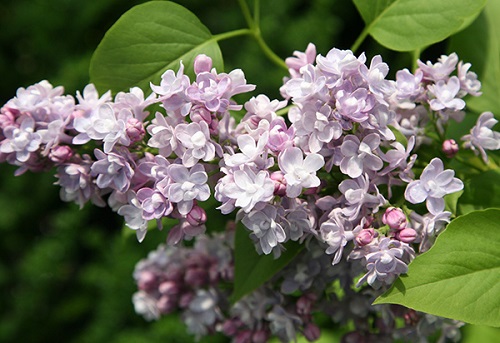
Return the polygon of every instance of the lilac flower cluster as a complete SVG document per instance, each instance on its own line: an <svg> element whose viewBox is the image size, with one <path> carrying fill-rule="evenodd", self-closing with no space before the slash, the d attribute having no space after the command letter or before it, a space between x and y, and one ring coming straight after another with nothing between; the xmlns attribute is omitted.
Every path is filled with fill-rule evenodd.
<svg viewBox="0 0 500 343"><path fill-rule="evenodd" d="M138 262L134 271L134 277L139 290L132 296L136 312L148 320L154 320L173 312L179 313L189 332L197 337L220 333L226 336L236 343L265 343L273 336L284 342L294 342L299 334L311 341L317 340L321 333L315 314L323 313L334 323L353 322L355 329L345 334L343 342L378 342L399 339L410 341L438 334L458 342L460 335L458 329L461 324L394 305L379 305L375 308L371 305L377 294L367 288L360 292L353 289L352 280L363 268L362 263L349 263L345 260L332 267L328 256L322 253L323 249L320 242L312 241L310 247L271 280L233 304L230 300L231 292L227 285L233 283L234 263L232 254L234 230L230 230L210 237L200 234L192 247L161 245L146 258ZM343 295L328 293L329 286L337 280Z"/></svg>
<svg viewBox="0 0 500 343"><path fill-rule="evenodd" d="M356 275L343 275L328 281L359 278L358 287L368 284L374 289L384 290L403 272L417 253L427 251L453 215L446 210L444 196L463 189L463 184L438 156L417 160L418 149L425 144L442 146L444 155L452 159L458 152L458 143L445 137L449 119L460 121L464 115L464 95L480 95L480 83L468 64L461 62L455 54L440 57L437 63L418 61L418 69L413 73L406 69L396 72L396 80L385 79L390 68L376 55L367 66L365 55L356 56L349 50L332 49L323 57L311 43L305 53L299 52L286 60L290 73L280 90L284 100L272 100L260 93L241 105L232 100L234 95L253 91L255 86L247 84L242 70L219 73L208 56L200 55L194 61L195 81L185 74L182 62L178 71L168 70L162 75L159 85L152 83L150 96L136 87L112 97L109 91L100 96L92 83L74 98L46 81L19 90L0 110L0 160L18 166L16 174L56 168L62 199L83 205L89 201L98 206L108 205L124 218L127 226L136 231L138 240L143 241L150 221L155 221L160 230L166 217L178 222L168 230L168 245L178 245L205 232L207 217L204 202L213 197L223 215L235 214L248 230L258 252L279 257L287 241L318 247L313 251L329 259L332 270L357 265ZM203 336L222 318L216 307L220 293L216 286L220 279L231 279L230 271L210 273L210 269L231 265L228 259L209 260L207 252L188 272L167 270L159 283L157 274L136 275L140 290L136 310L151 319L180 308L186 311L186 322L193 332ZM261 324L238 317L227 332L251 331L252 339L241 338L240 342L258 342L272 333L288 341L299 331L314 338L317 330L311 321L299 313L291 314L276 299L273 312L259 317L273 323L265 332L260 330ZM500 134L492 129L497 122L490 112L480 115L477 123L464 138L464 147L479 153L487 163L487 150L500 150ZM311 287L309 274L318 269L307 264L292 279L286 277L281 292L305 291ZM189 253L181 247L170 257L182 266ZM237 124L229 111L244 110L245 115ZM149 112L155 103L160 109L154 113Z"/></svg>

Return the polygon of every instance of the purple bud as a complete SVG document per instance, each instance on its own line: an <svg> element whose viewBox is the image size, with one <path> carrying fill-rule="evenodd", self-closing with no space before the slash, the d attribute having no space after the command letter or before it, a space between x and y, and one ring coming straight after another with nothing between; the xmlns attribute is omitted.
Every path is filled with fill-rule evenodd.
<svg viewBox="0 0 500 343"><path fill-rule="evenodd" d="M207 217L206 213L204 209L198 206L193 206L192 210L187 214L187 220L190 225L195 226L199 226L205 224Z"/></svg>
<svg viewBox="0 0 500 343"><path fill-rule="evenodd" d="M194 293L190 292L185 292L187 293L182 294L179 300L179 302L178 306L181 308L187 308L195 296Z"/></svg>
<svg viewBox="0 0 500 343"><path fill-rule="evenodd" d="M271 173L270 177L274 182L274 194L280 196L285 196L286 194L286 184L287 184L283 173L279 171L278 171Z"/></svg>
<svg viewBox="0 0 500 343"><path fill-rule="evenodd" d="M206 55L204 54L199 54L195 59L194 64L194 68L195 74L198 74L204 72L209 72L212 68L212 59Z"/></svg>
<svg viewBox="0 0 500 343"><path fill-rule="evenodd" d="M413 242L416 238L417 237L417 233L414 229L410 228L406 228L402 230L397 232L395 236L395 238L405 243L409 243Z"/></svg>
<svg viewBox="0 0 500 343"><path fill-rule="evenodd" d="M321 334L320 329L317 325L311 322L305 325L303 333L307 340L311 342L314 341L318 340Z"/></svg>
<svg viewBox="0 0 500 343"><path fill-rule="evenodd" d="M156 274L150 271L144 271L139 274L139 277L137 281L138 288L141 290L148 291L155 289L157 286L157 279Z"/></svg>
<svg viewBox="0 0 500 343"><path fill-rule="evenodd" d="M49 153L49 159L53 162L57 164L60 164L65 162L69 160L73 155L74 154L72 149L68 146L57 146L53 148L52 148Z"/></svg>
<svg viewBox="0 0 500 343"><path fill-rule="evenodd" d="M191 268L186 271L186 273L184 279L185 282L193 287L201 287L207 284L209 280L208 272L206 270L199 268Z"/></svg>
<svg viewBox="0 0 500 343"><path fill-rule="evenodd" d="M161 313L166 314L173 312L176 308L177 306L175 297L163 295L158 300L156 304L158 308Z"/></svg>
<svg viewBox="0 0 500 343"><path fill-rule="evenodd" d="M246 330L238 333L238 335L234 338L234 342L237 343L252 343L252 331L248 330Z"/></svg>
<svg viewBox="0 0 500 343"><path fill-rule="evenodd" d="M305 294L298 299L296 305L296 312L300 315L309 315L311 312L313 304L315 303L317 299L316 295L312 293L307 293L309 294Z"/></svg>
<svg viewBox="0 0 500 343"><path fill-rule="evenodd" d="M127 119L126 130L127 135L132 142L136 142L142 140L145 134L145 130L142 122L134 118Z"/></svg>
<svg viewBox="0 0 500 343"><path fill-rule="evenodd" d="M355 239L358 245L360 246L364 246L372 242L373 238L377 237L377 232L372 228L368 228L370 229L364 229L359 232Z"/></svg>
<svg viewBox="0 0 500 343"><path fill-rule="evenodd" d="M268 341L269 335L265 330L258 330L254 332L252 336L252 343L265 343Z"/></svg>
<svg viewBox="0 0 500 343"><path fill-rule="evenodd" d="M453 158L457 153L459 149L459 147L456 141L452 139L447 139L449 140L445 140L442 145L442 150L448 158Z"/></svg>
<svg viewBox="0 0 500 343"><path fill-rule="evenodd" d="M165 281L160 284L158 289L161 294L170 296L179 294L180 292L180 288L178 284L178 283L171 281Z"/></svg>
<svg viewBox="0 0 500 343"><path fill-rule="evenodd" d="M237 319L228 319L230 320L226 320L222 325L222 332L227 336L233 336L237 333L240 326L241 326L241 322Z"/></svg>
<svg viewBox="0 0 500 343"><path fill-rule="evenodd" d="M385 212L382 218L383 223L388 225L391 229L401 230L405 228L407 221L406 217L404 213L400 208L390 207L385 211Z"/></svg>

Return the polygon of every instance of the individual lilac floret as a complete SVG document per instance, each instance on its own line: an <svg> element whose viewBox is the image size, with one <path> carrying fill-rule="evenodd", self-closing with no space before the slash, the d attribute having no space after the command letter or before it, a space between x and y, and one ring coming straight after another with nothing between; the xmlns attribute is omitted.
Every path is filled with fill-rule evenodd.
<svg viewBox="0 0 500 343"><path fill-rule="evenodd" d="M368 271L357 283L357 288L365 282L368 282L373 288L377 289L384 285L388 285L392 284L396 277L403 273L406 273L408 269L408 264L413 259L415 254L412 248L408 244L386 237L382 237L378 243L377 248L373 247L374 251L369 253L365 256L367 264L366 267Z"/></svg>
<svg viewBox="0 0 500 343"><path fill-rule="evenodd" d="M163 195L164 189L153 189L146 187L140 189L137 193L137 197L143 218L147 220L158 219L168 215L173 211L173 207L167 196Z"/></svg>
<svg viewBox="0 0 500 343"><path fill-rule="evenodd" d="M38 150L41 142L41 137L35 130L35 121L30 116L25 116L21 123L20 127L10 126L3 130L3 133L6 138L0 146L0 152L5 153L15 153L17 161L22 163L27 161L32 153Z"/></svg>
<svg viewBox="0 0 500 343"><path fill-rule="evenodd" d="M390 228L398 230L402 230L406 227L407 223L406 215L404 213L400 208L390 207L386 209L386 210L382 217L382 222L390 227Z"/></svg>
<svg viewBox="0 0 500 343"><path fill-rule="evenodd" d="M169 174L172 182L168 187L168 195L171 202L176 203L179 213L186 216L191 210L193 208L194 200L206 201L210 195L210 189L207 184L208 176L202 164L195 164L190 170L182 165L174 164L169 166Z"/></svg>
<svg viewBox="0 0 500 343"><path fill-rule="evenodd" d="M436 84L427 86L429 90L435 97L435 99L431 99L429 103L432 110L437 111L448 109L456 111L462 110L465 106L465 101L457 97L460 90L460 81L457 76L452 76L448 81L440 80Z"/></svg>
<svg viewBox="0 0 500 343"><path fill-rule="evenodd" d="M240 207L247 213L251 211L257 203L270 201L274 195L274 182L270 177L268 172L264 170L256 171L252 170L249 166L245 166L241 169L235 170L233 174L233 182L225 185L222 195L235 200L235 206Z"/></svg>
<svg viewBox="0 0 500 343"><path fill-rule="evenodd" d="M315 175L317 171L324 166L324 158L318 154L310 154L303 158L303 154L301 149L294 147L286 149L279 154L278 159L279 166L287 183L286 194L289 197L293 198L299 196L303 188L319 187L320 183L320 179Z"/></svg>
<svg viewBox="0 0 500 343"><path fill-rule="evenodd" d="M444 141L442 145L442 150L444 153L448 158L452 158L458 153L459 149L459 147L457 143L454 139L448 139Z"/></svg>
<svg viewBox="0 0 500 343"><path fill-rule="evenodd" d="M134 171L127 158L115 152L111 152L107 154L98 149L94 149L94 153L97 159L91 167L91 176L97 176L96 183L99 188L104 189L108 187L116 190L120 192L125 192L129 189L131 180L134 174Z"/></svg>
<svg viewBox="0 0 500 343"><path fill-rule="evenodd" d="M343 213L348 216L350 220L354 220L362 211L370 209L374 213L378 211L379 206L384 205L386 200L375 185L371 183L367 175L365 174L355 179L346 179L339 184L339 189L344 196L347 206L342 209ZM375 192L375 194L371 194L370 191Z"/></svg>
<svg viewBox="0 0 500 343"><path fill-rule="evenodd" d="M463 182L459 179L454 177L455 173L450 169L444 170L443 162L438 158L434 158L423 171L420 177L420 180L415 180L409 183L405 191L405 199L414 204L421 203L425 201L429 212L433 214L437 214L443 211L445 207L445 203L443 197L447 194L453 193L463 189Z"/></svg>
<svg viewBox="0 0 500 343"><path fill-rule="evenodd" d="M479 96L483 93L480 92L481 86L481 82L477 78L477 74L468 70L471 66L470 62L464 64L461 60L458 64L457 69L458 78L459 78L461 86L461 92L464 95L469 94L473 96Z"/></svg>
<svg viewBox="0 0 500 343"><path fill-rule="evenodd" d="M470 134L463 136L462 138L465 142L464 146L473 150L477 155L477 149L481 154L482 158L485 163L488 163L488 157L485 150L496 150L500 149L500 132L493 131L492 128L498 121L494 117L493 113L489 112L484 112L479 117L475 126L470 130Z"/></svg>
<svg viewBox="0 0 500 343"><path fill-rule="evenodd" d="M265 254L269 254L272 250L275 247L286 240L286 234L281 225L277 221L278 212L276 207L268 204L266 204L261 210L254 210L244 216L241 221L252 233L259 241L260 247Z"/></svg>
<svg viewBox="0 0 500 343"><path fill-rule="evenodd" d="M458 57L456 53L453 53L448 56L443 54L436 63L432 64L433 62L427 61L425 65L423 62L419 60L417 61L419 68L424 74L424 79L431 80L436 82L440 80L446 80L453 71L454 71L458 61Z"/></svg>
<svg viewBox="0 0 500 343"><path fill-rule="evenodd" d="M133 196L129 198L129 203L122 206L118 209L117 213L124 217L126 226L136 231L136 235L139 242L143 241L147 232L147 220L143 216L143 211L140 203L137 197Z"/></svg>
<svg viewBox="0 0 500 343"><path fill-rule="evenodd" d="M182 318L187 327L189 332L199 338L208 334L211 329L215 324L216 321L222 318L222 315L218 306L218 296L214 290L210 290L198 289L194 297L190 302L185 312L183 313Z"/></svg>
<svg viewBox="0 0 500 343"><path fill-rule="evenodd" d="M147 141L148 146L159 149L159 154L167 157L171 154L173 150L177 149L178 143L177 139L174 133L174 127L176 123L169 117L165 117L159 112L157 112L155 118L152 122L147 128L147 130L151 136L148 142Z"/></svg>
<svg viewBox="0 0 500 343"><path fill-rule="evenodd" d="M161 81L159 86L153 85L151 82L150 86L153 91L154 92L159 95L158 100L162 102L163 107L168 111L178 111L183 116L188 115L192 105L185 93L190 84L190 80L188 76L184 74L184 67L181 61L177 74L172 70L167 70L161 77Z"/></svg>
<svg viewBox="0 0 500 343"><path fill-rule="evenodd" d="M357 178L364 172L371 170L376 171L382 168L383 164L382 159L373 153L380 145L380 137L378 134L372 133L363 138L361 142L357 136L353 135L347 135L344 140L341 147L341 151L344 156L341 162L340 167L341 171L352 178Z"/></svg>
<svg viewBox="0 0 500 343"><path fill-rule="evenodd" d="M335 254L332 261L332 265L339 263L342 256L343 249L347 243L355 238L355 233L352 229L351 223L342 216L342 211L338 208L330 212L328 220L322 223L320 227L320 231L322 239L328 246L326 253L330 255Z"/></svg>
<svg viewBox="0 0 500 343"><path fill-rule="evenodd" d="M180 144L177 146L176 153L182 160L183 165L188 168L194 166L200 159L207 162L214 159L216 152L220 156L222 156L222 149L211 141L208 124L203 121L198 123L180 124L175 127L174 134Z"/></svg>
<svg viewBox="0 0 500 343"><path fill-rule="evenodd" d="M305 52L296 51L292 52L295 57L290 57L286 58L285 62L289 69L289 72L292 78L300 77L300 69L304 66L308 64L312 64L316 57L316 49L315 44L309 43L307 47Z"/></svg>

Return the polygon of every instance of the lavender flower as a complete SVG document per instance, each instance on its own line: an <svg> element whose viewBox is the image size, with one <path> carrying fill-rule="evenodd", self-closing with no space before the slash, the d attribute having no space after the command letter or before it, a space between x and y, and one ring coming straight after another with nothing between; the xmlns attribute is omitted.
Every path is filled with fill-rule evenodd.
<svg viewBox="0 0 500 343"><path fill-rule="evenodd" d="M259 241L259 246L265 254L269 254L279 243L283 243L286 239L286 234L281 225L277 222L278 212L276 207L268 204L267 204L261 209L251 211L242 218L242 222L252 233Z"/></svg>
<svg viewBox="0 0 500 343"><path fill-rule="evenodd" d="M405 191L405 199L414 204L420 203L426 201L427 208L431 213L436 214L441 212L445 209L444 195L456 192L463 189L463 182L457 178L454 177L454 171L449 169L444 170L443 162L438 158L434 158L424 170L420 176L420 180L416 180L409 183Z"/></svg>
<svg viewBox="0 0 500 343"><path fill-rule="evenodd" d="M27 161L32 153L38 150L42 139L40 135L35 130L35 123L34 119L26 115L21 122L20 127L9 126L3 130L3 133L6 138L0 145L0 152L9 154L14 152L17 160L22 163Z"/></svg>
<svg viewBox="0 0 500 343"><path fill-rule="evenodd" d="M130 164L128 158L116 152L111 152L107 154L98 149L94 149L94 153L97 159L91 167L91 175L97 177L96 182L97 186L102 189L109 187L121 192L126 192L129 188L131 180L134 174L133 168Z"/></svg>
<svg viewBox="0 0 500 343"><path fill-rule="evenodd" d="M437 111L446 109L450 109L455 111L459 111L465 107L465 101L457 97L460 90L460 81L457 76L452 76L448 81L440 80L434 85L429 85L428 88L429 90L436 98L429 101L430 106L432 110Z"/></svg>
<svg viewBox="0 0 500 343"><path fill-rule="evenodd" d="M283 171L287 184L286 193L287 196L293 198L299 196L303 188L316 187L320 185L320 181L316 174L319 169L324 166L324 160L322 156L318 154L309 154L303 160L303 153L299 148L294 147L286 149L279 154L278 159L280 170Z"/></svg>
<svg viewBox="0 0 500 343"><path fill-rule="evenodd" d="M343 173L348 175L352 178L356 178L362 175L362 173L371 170L376 171L382 168L383 164L382 159L372 152L380 146L380 137L378 134L372 133L363 138L361 142L357 136L353 135L348 135L345 137L341 147L341 152L345 157L341 160L340 169Z"/></svg>
<svg viewBox="0 0 500 343"><path fill-rule="evenodd" d="M488 164L488 157L485 150L496 150L500 149L500 132L493 131L492 128L498 121L494 117L493 113L489 112L484 112L479 117L475 126L470 130L470 134L463 136L462 138L465 142L464 146L473 150L477 154L478 149L484 162Z"/></svg>
<svg viewBox="0 0 500 343"><path fill-rule="evenodd" d="M195 164L189 171L186 167L177 164L169 165L169 174L171 179L171 183L168 187L168 196L171 202L176 203L180 214L187 215L191 210L193 208L194 200L206 201L210 195L210 189L207 184L208 176L202 164Z"/></svg>

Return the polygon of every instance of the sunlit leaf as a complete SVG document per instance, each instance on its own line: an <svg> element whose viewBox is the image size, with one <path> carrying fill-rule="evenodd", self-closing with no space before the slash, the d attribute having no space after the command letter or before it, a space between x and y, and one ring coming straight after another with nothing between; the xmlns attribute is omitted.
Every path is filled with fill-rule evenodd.
<svg viewBox="0 0 500 343"><path fill-rule="evenodd" d="M212 57L215 67L222 71L222 58L218 44L209 31L192 12L177 4L166 1L152 1L134 7L123 15L108 31L95 52L91 61L90 72L91 80L101 92L110 89L114 91L127 91L132 87L137 86L145 90L149 88L150 80L159 85L160 77L165 70L169 69L178 70L181 59L188 72L192 70L192 66L195 56L202 53Z"/></svg>
<svg viewBox="0 0 500 343"><path fill-rule="evenodd" d="M353 0L366 25L368 33L383 46L398 51L409 51L424 47L443 40L466 26L478 15L486 3L486 0L442 0L438 1L432 0Z"/></svg>

